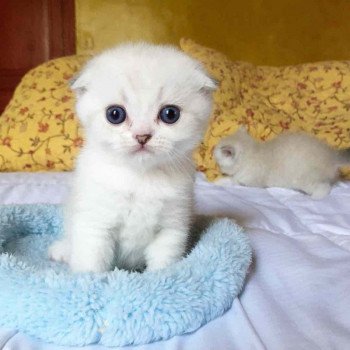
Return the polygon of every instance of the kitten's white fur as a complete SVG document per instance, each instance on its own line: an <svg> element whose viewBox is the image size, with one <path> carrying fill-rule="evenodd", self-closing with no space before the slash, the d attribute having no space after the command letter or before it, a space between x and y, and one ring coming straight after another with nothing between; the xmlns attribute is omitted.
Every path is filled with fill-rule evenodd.
<svg viewBox="0 0 350 350"><path fill-rule="evenodd" d="M350 152L334 150L326 144L313 137L301 132L296 133L286 132L267 142L258 142L251 138L244 128L240 128L238 132L221 140L215 148L214 155L221 170L227 177L218 180L217 184L234 183L246 186L261 187L285 187L300 190L310 195L315 199L319 199L325 196L330 192L332 184L339 179L339 166L350 163Z"/></svg>
<svg viewBox="0 0 350 350"><path fill-rule="evenodd" d="M202 137L210 114L215 83L205 72L199 63L173 47L142 44L123 45L105 52L90 61L72 85L77 94L77 112L85 131L86 141L76 163L75 177L70 201L66 207L65 224L65 235L63 240L55 242L49 249L49 256L55 260L67 262L73 271L87 271L100 272L108 270L115 264L120 268L141 269L146 265L148 270L161 269L178 260L184 254L192 215L193 199L194 168L191 159L192 151ZM158 113L161 107L168 104L179 106L181 110L180 120L172 125L165 124L158 119ZM123 105L129 117L123 124L113 125L106 120L106 108L111 105ZM153 134L147 145L149 152L134 152L139 148L134 135Z"/></svg>

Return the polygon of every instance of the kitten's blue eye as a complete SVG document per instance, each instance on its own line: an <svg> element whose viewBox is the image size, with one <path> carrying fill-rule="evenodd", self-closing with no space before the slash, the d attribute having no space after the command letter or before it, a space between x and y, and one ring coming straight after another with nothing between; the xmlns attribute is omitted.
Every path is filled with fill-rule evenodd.
<svg viewBox="0 0 350 350"><path fill-rule="evenodd" d="M167 124L172 124L176 122L180 117L180 110L177 106L170 105L163 107L159 112L159 117L161 121Z"/></svg>
<svg viewBox="0 0 350 350"><path fill-rule="evenodd" d="M111 106L107 108L106 113L106 117L109 122L113 124L119 124L123 123L126 119L127 114L126 113L125 109L123 107L115 105L116 106Z"/></svg>

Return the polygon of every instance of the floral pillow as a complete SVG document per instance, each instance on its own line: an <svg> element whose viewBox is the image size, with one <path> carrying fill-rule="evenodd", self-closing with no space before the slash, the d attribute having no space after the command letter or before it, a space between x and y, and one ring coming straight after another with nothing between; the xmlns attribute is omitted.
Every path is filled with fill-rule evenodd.
<svg viewBox="0 0 350 350"><path fill-rule="evenodd" d="M0 171L43 171L51 170L56 171L71 170L73 166L73 161L83 141L81 130L74 113L74 97L68 86L69 80L82 66L88 57L84 56L69 56L49 61L33 69L26 74L16 89L14 95L0 118Z"/></svg>
<svg viewBox="0 0 350 350"><path fill-rule="evenodd" d="M199 45L188 39L181 39L180 44L182 50L202 62L209 72L220 82L220 86L214 97L215 103L210 124L203 141L194 155L198 169L204 172L211 181L221 175L213 157L213 149L222 137L234 133L241 124L246 125L250 134L256 139L267 140L271 138L285 130L304 130L338 148L350 148L350 61L332 61L281 67L256 66L245 62L233 62L220 52ZM350 171L346 171L346 176L350 179Z"/></svg>

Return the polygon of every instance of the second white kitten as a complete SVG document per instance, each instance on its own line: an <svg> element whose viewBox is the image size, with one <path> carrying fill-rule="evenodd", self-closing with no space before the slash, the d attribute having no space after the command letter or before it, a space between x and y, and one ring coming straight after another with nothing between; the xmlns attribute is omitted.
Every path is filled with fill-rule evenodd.
<svg viewBox="0 0 350 350"><path fill-rule="evenodd" d="M311 136L301 132L297 133L288 132L280 135L270 141L264 142L258 142L251 138L245 129L240 128L238 132L221 140L214 150L214 154L221 171L228 177L217 180L219 184L230 182L246 186L259 187L285 187L303 191L317 200L329 194L332 184L339 179L339 167L350 163L350 150L340 151L334 150L326 144Z"/></svg>
<svg viewBox="0 0 350 350"><path fill-rule="evenodd" d="M192 152L204 133L211 110L212 92L216 86L199 63L175 48L142 44L128 44L105 52L90 61L72 86L78 97L77 112L85 131L86 139L84 147L77 160L73 190L70 201L66 208L65 223L65 237L50 247L49 254L52 259L67 262L73 271L85 271L102 272L110 269L115 265L120 268L157 270L164 268L181 258L185 251L192 214L194 168L191 159Z"/></svg>

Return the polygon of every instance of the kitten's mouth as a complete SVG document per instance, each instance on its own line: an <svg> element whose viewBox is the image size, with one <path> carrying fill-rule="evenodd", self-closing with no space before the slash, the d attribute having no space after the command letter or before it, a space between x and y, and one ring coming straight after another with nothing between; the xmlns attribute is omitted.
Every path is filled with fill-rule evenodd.
<svg viewBox="0 0 350 350"><path fill-rule="evenodd" d="M148 154L153 153L149 147L145 145L141 145L132 150L131 154Z"/></svg>

